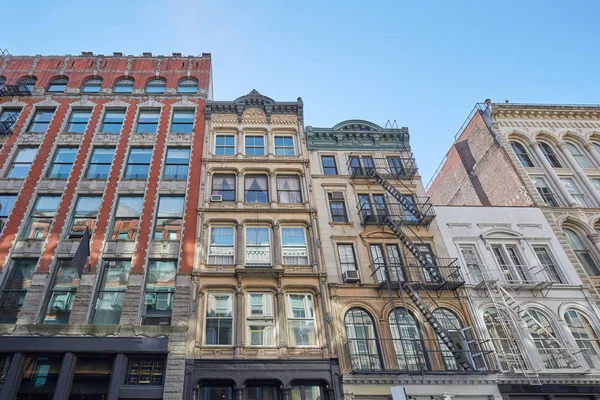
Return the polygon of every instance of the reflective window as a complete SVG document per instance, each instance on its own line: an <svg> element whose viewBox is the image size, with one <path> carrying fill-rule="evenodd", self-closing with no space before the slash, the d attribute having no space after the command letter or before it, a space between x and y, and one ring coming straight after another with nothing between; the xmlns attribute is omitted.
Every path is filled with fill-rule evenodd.
<svg viewBox="0 0 600 400"><path fill-rule="evenodd" d="M543 142L539 142L539 144L540 148L548 161L552 167L557 168L562 168L562 165L560 161L558 156L554 150L552 146L547 143Z"/></svg>
<svg viewBox="0 0 600 400"><path fill-rule="evenodd" d="M171 130L172 133L192 133L193 131L194 120L195 112L194 110L174 110L172 123Z"/></svg>
<svg viewBox="0 0 600 400"><path fill-rule="evenodd" d="M46 238L48 234L50 226L54 220L55 215L61 198L61 196L40 195L37 199L35 205L30 214L26 227L23 232L22 238L27 239L31 239L42 240Z"/></svg>
<svg viewBox="0 0 600 400"><path fill-rule="evenodd" d="M600 275L600 269L592 254L589 250L586 243L582 239L580 235L572 229L566 228L564 231L566 235L567 240L570 246L575 253L579 261L587 273L592 276L596 275Z"/></svg>
<svg viewBox="0 0 600 400"><path fill-rule="evenodd" d="M179 93L197 93L198 89L198 81L194 79L185 79L178 82L177 91Z"/></svg>
<svg viewBox="0 0 600 400"><path fill-rule="evenodd" d="M324 176L325 175L337 175L338 173L336 163L335 156L330 156L324 155L322 156L321 156L323 171Z"/></svg>
<svg viewBox="0 0 600 400"><path fill-rule="evenodd" d="M125 78L120 80L115 83L114 89L114 93L132 93L133 88L134 84L134 80L129 78Z"/></svg>
<svg viewBox="0 0 600 400"><path fill-rule="evenodd" d="M92 154L88 168L86 176L87 179L91 179L106 180L108 177L113 159L114 158L115 148L108 148L100 147L98 148L94 148Z"/></svg>
<svg viewBox="0 0 600 400"><path fill-rule="evenodd" d="M203 400L234 400L233 393L233 388L228 386L213 385L213 386L201 386L200 399Z"/></svg>
<svg viewBox="0 0 600 400"><path fill-rule="evenodd" d="M5 282L0 295L0 323L5 324L12 324L16 323L18 315L25 298L37 265L37 259L23 258L12 259L12 265L8 273L8 277Z"/></svg>
<svg viewBox="0 0 600 400"><path fill-rule="evenodd" d="M332 222L348 222L348 217L346 211L344 197L343 192L330 192L327 194L330 208Z"/></svg>
<svg viewBox="0 0 600 400"><path fill-rule="evenodd" d="M48 87L47 92L60 93L64 92L67 86L68 82L68 78L64 77L62 78L57 78L51 81Z"/></svg>
<svg viewBox="0 0 600 400"><path fill-rule="evenodd" d="M532 177L533 181L539 194L547 204L553 207L560 207L560 203L558 199L549 186L544 178L540 177Z"/></svg>
<svg viewBox="0 0 600 400"><path fill-rule="evenodd" d="M34 76L29 76L31 77L20 78L17 82L18 85L22 85L25 86L30 93L33 93L34 89L35 86L37 82L37 78Z"/></svg>
<svg viewBox="0 0 600 400"><path fill-rule="evenodd" d="M570 310L565 313L565 320L576 342L578 347L582 352L584 358L590 368L596 369L600 368L600 341L596 331L592 326L587 318L580 311Z"/></svg>
<svg viewBox="0 0 600 400"><path fill-rule="evenodd" d="M396 308L389 316L388 321L391 331L398 369L404 371L425 371L428 369L425 357L425 351L419 327L411 314L406 309L400 308Z"/></svg>
<svg viewBox="0 0 600 400"><path fill-rule="evenodd" d="M534 245L533 248L536 255L540 264L540 267L536 273L539 278L546 277L550 282L563 283L561 278L558 272L558 267L554 261L554 260L547 245ZM541 272L543 274L538 274Z"/></svg>
<svg viewBox="0 0 600 400"><path fill-rule="evenodd" d="M91 356L82 355L78 355L69 397L69 400L101 400L107 398L110 381L113 368L114 357L110 356L95 355Z"/></svg>
<svg viewBox="0 0 600 400"><path fill-rule="evenodd" d="M535 322L529 325L528 330L533 340L544 365L545 369L559 369L570 368L562 352L557 350L556 345L552 340L548 340L549 335L556 337L558 337L548 317L543 313L534 309L530 309L528 312ZM567 347L562 345L559 347Z"/></svg>
<svg viewBox="0 0 600 400"><path fill-rule="evenodd" d="M87 93L99 93L103 82L103 78L95 78L87 80L84 84L82 88L82 92Z"/></svg>
<svg viewBox="0 0 600 400"><path fill-rule="evenodd" d="M180 240L181 234L182 223L184 203L184 196L160 196L159 199L156 221L154 232L153 239L158 240Z"/></svg>
<svg viewBox="0 0 600 400"><path fill-rule="evenodd" d="M16 195L0 194L0 232L1 232L11 212L17 197Z"/></svg>
<svg viewBox="0 0 600 400"><path fill-rule="evenodd" d="M160 110L141 110L138 116L137 133L145 133L156 134L158 126L160 115Z"/></svg>
<svg viewBox="0 0 600 400"><path fill-rule="evenodd" d="M565 142L566 146L578 164L581 168L592 168L592 166L582 151L579 146L571 142Z"/></svg>
<svg viewBox="0 0 600 400"><path fill-rule="evenodd" d="M40 133L45 133L48 129L50 123L53 117L55 110L37 110L35 113L33 118L30 123L28 127L27 132Z"/></svg>
<svg viewBox="0 0 600 400"><path fill-rule="evenodd" d="M269 228L265 227L247 227L245 234L245 262L247 266L271 266L271 249Z"/></svg>
<svg viewBox="0 0 600 400"><path fill-rule="evenodd" d="M283 227L280 229L281 233L281 244L283 263L285 265L308 265L309 263L308 252L306 240L305 229L300 227Z"/></svg>
<svg viewBox="0 0 600 400"><path fill-rule="evenodd" d="M245 136L245 155L250 156L265 156L265 143L264 136Z"/></svg>
<svg viewBox="0 0 600 400"><path fill-rule="evenodd" d="M52 179L67 179L70 173L78 151L78 148L70 147L59 147L56 152L54 156L53 160L47 173L47 178Z"/></svg>
<svg viewBox="0 0 600 400"><path fill-rule="evenodd" d="M145 288L142 313L142 325L170 325L172 311L176 277L177 271L177 261L173 260L164 261L162 260L150 260L148 268L146 286Z"/></svg>
<svg viewBox="0 0 600 400"><path fill-rule="evenodd" d="M190 148L168 148L166 157L163 177L164 179L179 180L187 180L190 155Z"/></svg>
<svg viewBox="0 0 600 400"><path fill-rule="evenodd" d="M273 297L271 293L250 293L246 295L246 345L253 346L275 346L275 335L273 305Z"/></svg>
<svg viewBox="0 0 600 400"><path fill-rule="evenodd" d="M517 142L510 142L513 150L519 160L524 167L533 167L535 166L530 157L527 151L523 145L521 143Z"/></svg>
<svg viewBox="0 0 600 400"><path fill-rule="evenodd" d="M590 204L587 198L573 178L568 177L562 177L560 179L569 193L570 193L574 200L582 207L590 207Z"/></svg>
<svg viewBox="0 0 600 400"><path fill-rule="evenodd" d="M285 203L302 204L302 198L300 184L300 180L299 176L277 176L277 185L278 203Z"/></svg>
<svg viewBox="0 0 600 400"><path fill-rule="evenodd" d="M96 220L100 207L102 199L102 196L80 196L77 201L71 220L69 232L67 236L69 238L78 238L82 237L87 226L91 233L94 229Z"/></svg>
<svg viewBox="0 0 600 400"><path fill-rule="evenodd" d="M291 390L291 400L321 400L326 399L323 389L319 386L303 385L294 385Z"/></svg>
<svg viewBox="0 0 600 400"><path fill-rule="evenodd" d="M163 79L154 79L150 81L149 81L146 86L146 93L160 94L165 93L166 83L167 82Z"/></svg>
<svg viewBox="0 0 600 400"><path fill-rule="evenodd" d="M125 116L126 110L124 109L107 109L105 113L102 125L100 132L106 133L119 134L121 131Z"/></svg>
<svg viewBox="0 0 600 400"><path fill-rule="evenodd" d="M313 298L311 294L287 294L288 306L287 320L288 324L288 337L289 345L293 347L298 346L317 346L317 333L315 316L314 311Z"/></svg>
<svg viewBox="0 0 600 400"><path fill-rule="evenodd" d="M50 399L53 395L57 388L58 379L62 362L62 357L51 356L37 357L30 356L25 358L23 365L23 376L20 383L16 400L27 399L27 400Z"/></svg>
<svg viewBox="0 0 600 400"><path fill-rule="evenodd" d="M381 370L381 365L378 342L372 318L367 312L359 308L353 308L347 312L344 321L345 325L348 350L353 371L366 371Z"/></svg>
<svg viewBox="0 0 600 400"><path fill-rule="evenodd" d="M221 196L221 201L229 201L231 202L236 201L236 176L232 174L230 175L213 175L212 182L212 189L211 196Z"/></svg>
<svg viewBox="0 0 600 400"><path fill-rule="evenodd" d="M456 314L447 309L439 308L432 312L436 319L449 335L449 336L453 343L458 344L463 351L463 356L473 367L473 361L471 353L469 350L469 344L462 330L462 325ZM446 370L449 371L458 371L463 369L458 363L450 349L444 342L441 337L437 334L438 344L441 350Z"/></svg>
<svg viewBox="0 0 600 400"><path fill-rule="evenodd" d="M4 108L0 114L0 134L4 134L11 133L14 126L20 114L21 109L8 109Z"/></svg>
<svg viewBox="0 0 600 400"><path fill-rule="evenodd" d="M246 175L245 178L245 203L268 203L268 189L267 176L263 175Z"/></svg>
<svg viewBox="0 0 600 400"><path fill-rule="evenodd" d="M124 179L146 180L148 176L152 154L152 148L131 148L128 159L125 172Z"/></svg>
<svg viewBox="0 0 600 400"><path fill-rule="evenodd" d="M73 110L70 115L69 122L66 128L65 132L76 133L84 133L86 129L92 111L90 108L85 110Z"/></svg>
<svg viewBox="0 0 600 400"><path fill-rule="evenodd" d="M209 293L207 298L206 329L206 345L233 345L233 298L232 294L226 293Z"/></svg>
<svg viewBox="0 0 600 400"><path fill-rule="evenodd" d="M165 357L146 357L142 358L138 357L130 357L128 364L125 382L126 385L138 385L159 386L163 385L165 362Z"/></svg>
<svg viewBox="0 0 600 400"><path fill-rule="evenodd" d="M141 213L143 202L143 196L121 196L118 201L114 223L111 238L111 240L135 240L139 225L139 220Z"/></svg>
<svg viewBox="0 0 600 400"><path fill-rule="evenodd" d="M215 140L215 155L235 155L235 135L217 135Z"/></svg>
<svg viewBox="0 0 600 400"><path fill-rule="evenodd" d="M125 292L127 287L129 274L132 262L123 260L110 260L104 262L101 278L98 286L92 324L99 325L117 325L119 324L125 296Z"/></svg>
<svg viewBox="0 0 600 400"><path fill-rule="evenodd" d="M295 156L294 138L290 136L275 136L274 139L275 156Z"/></svg>
<svg viewBox="0 0 600 400"><path fill-rule="evenodd" d="M76 267L72 265L70 258L69 260L59 260L56 269L52 285L49 290L49 298L46 307L46 311L42 320L42 324L68 324L69 319L76 293L79 283L80 277Z"/></svg>
<svg viewBox="0 0 600 400"><path fill-rule="evenodd" d="M211 233L209 251L208 262L209 264L228 265L234 265L234 227L228 226L222 226L220 227L211 227Z"/></svg>

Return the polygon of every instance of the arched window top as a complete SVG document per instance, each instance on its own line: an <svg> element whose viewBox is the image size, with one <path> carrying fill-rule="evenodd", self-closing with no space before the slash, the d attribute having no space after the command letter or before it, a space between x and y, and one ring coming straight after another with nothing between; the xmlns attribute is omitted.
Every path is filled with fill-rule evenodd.
<svg viewBox="0 0 600 400"><path fill-rule="evenodd" d="M371 316L368 312L361 308L356 307L351 309L346 313L344 321L345 321L345 324L373 324L373 320Z"/></svg>
<svg viewBox="0 0 600 400"><path fill-rule="evenodd" d="M47 91L49 92L60 93L64 92L67 86L68 82L68 78L66 77L60 77L52 80L49 84Z"/></svg>
<svg viewBox="0 0 600 400"><path fill-rule="evenodd" d="M119 80L115 83L114 92L115 93L132 93L132 91L134 84L134 79L130 78L124 78Z"/></svg>
<svg viewBox="0 0 600 400"><path fill-rule="evenodd" d="M33 76L29 76L21 78L17 81L17 85L21 85L26 86L29 92L33 92L35 86L37 82L37 77Z"/></svg>
<svg viewBox="0 0 600 400"><path fill-rule="evenodd" d="M420 371L424 371L428 369L427 361L425 357L425 350L421 336L420 330L414 317L405 308L396 308L389 314L388 321L391 331L396 358L399 370Z"/></svg>
<svg viewBox="0 0 600 400"><path fill-rule="evenodd" d="M579 261L582 265L588 274L593 276L600 275L600 268L595 260L594 256L592 254L589 250L585 240L581 237L580 233L571 228L564 228L565 235L570 246L575 253Z"/></svg>
<svg viewBox="0 0 600 400"><path fill-rule="evenodd" d="M572 142L568 141L565 142L565 143L569 151L575 159L581 168L590 168L592 167L586 156L584 154L580 147L576 144Z"/></svg>
<svg viewBox="0 0 600 400"><path fill-rule="evenodd" d="M552 167L557 168L562 168L562 165L557 154L556 153L553 147L549 144L545 142L540 141L539 144L540 148L548 161L551 165Z"/></svg>
<svg viewBox="0 0 600 400"><path fill-rule="evenodd" d="M361 308L353 308L345 314L345 324L348 348L352 366L352 370L381 370L381 363L379 355L379 349L374 324L370 314Z"/></svg>
<svg viewBox="0 0 600 400"><path fill-rule="evenodd" d="M573 250L578 251L585 251L587 250L586 246L583 241L579 234L574 230L570 228L565 228L564 231L566 233L567 239L569 243Z"/></svg>
<svg viewBox="0 0 600 400"><path fill-rule="evenodd" d="M150 80L146 85L146 93L156 93L158 94L165 93L166 82L167 81L161 78L157 78L157 79Z"/></svg>
<svg viewBox="0 0 600 400"><path fill-rule="evenodd" d="M192 78L189 78L179 81L177 88L177 92L180 93L197 93L198 89L198 82L196 79Z"/></svg>
<svg viewBox="0 0 600 400"><path fill-rule="evenodd" d="M583 313L575 310L568 310L565 314L565 321L566 321L570 331L590 368L600 368L600 341L597 332Z"/></svg>
<svg viewBox="0 0 600 400"><path fill-rule="evenodd" d="M448 309L444 308L437 308L433 313L436 318L441 325L447 330L459 330L462 328L462 324L456 314L452 311Z"/></svg>
<svg viewBox="0 0 600 400"><path fill-rule="evenodd" d="M547 338L547 334L539 332L539 326L543 327L546 333L547 332L554 337L559 338L549 316L544 312L538 309L529 309L528 312L535 321L537 323L531 323L528 328L529 333L532 338L544 365L545 369L558 369L569 368L568 361L558 352L553 344L551 344Z"/></svg>
<svg viewBox="0 0 600 400"><path fill-rule="evenodd" d="M527 151L525 147L522 143L514 141L511 141L511 146L515 154L516 155L523 166L528 168L533 167L535 166Z"/></svg>
<svg viewBox="0 0 600 400"><path fill-rule="evenodd" d="M85 81L82 88L82 92L89 93L99 93L103 82L103 79L99 77L94 77L96 78L92 78Z"/></svg>

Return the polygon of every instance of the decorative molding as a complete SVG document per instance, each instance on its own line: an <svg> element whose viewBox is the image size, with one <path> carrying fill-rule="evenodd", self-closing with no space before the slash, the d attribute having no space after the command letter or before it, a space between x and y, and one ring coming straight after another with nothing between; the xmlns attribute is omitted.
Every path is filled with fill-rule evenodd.
<svg viewBox="0 0 600 400"><path fill-rule="evenodd" d="M470 223L447 223L446 225L450 228L457 228L461 227L466 228L472 228L472 224Z"/></svg>
<svg viewBox="0 0 600 400"><path fill-rule="evenodd" d="M213 114L222 114L235 115L234 123L242 123L242 121L249 123L256 123L256 121L271 123L271 117L274 115L281 115L294 116L298 121L303 121L303 103L301 98L299 97L296 102L277 102L253 89L249 94L240 97L233 101L207 101L206 106L206 120L213 120ZM262 111L264 114L264 118L256 119L260 116L255 111Z"/></svg>
<svg viewBox="0 0 600 400"><path fill-rule="evenodd" d="M410 151L408 128L385 129L371 122L362 120L348 120L339 123L331 128L324 128L308 126L306 129L307 143L309 150L352 150L377 149L393 151Z"/></svg>

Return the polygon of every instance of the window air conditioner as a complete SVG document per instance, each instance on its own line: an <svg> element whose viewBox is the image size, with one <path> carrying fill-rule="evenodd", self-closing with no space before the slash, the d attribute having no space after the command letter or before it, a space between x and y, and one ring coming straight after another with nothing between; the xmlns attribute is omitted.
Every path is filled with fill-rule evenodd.
<svg viewBox="0 0 600 400"><path fill-rule="evenodd" d="M360 281L359 272L356 270L349 270L345 272L344 272L343 276L346 283L356 283Z"/></svg>
<svg viewBox="0 0 600 400"><path fill-rule="evenodd" d="M222 202L222 195L211 195L210 200L212 202Z"/></svg>

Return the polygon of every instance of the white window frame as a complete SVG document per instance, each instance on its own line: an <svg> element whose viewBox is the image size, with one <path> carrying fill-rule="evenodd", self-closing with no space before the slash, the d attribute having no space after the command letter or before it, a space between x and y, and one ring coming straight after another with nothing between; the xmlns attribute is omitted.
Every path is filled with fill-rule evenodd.
<svg viewBox="0 0 600 400"><path fill-rule="evenodd" d="M317 324L316 313L316 309L315 305L314 296L310 293L287 293L286 296L287 310L286 321L287 325L288 343L288 347L306 347L313 348L319 346L319 328ZM305 345L299 344L291 345L291 336L290 321L307 321L312 320L315 328L315 345ZM291 299L292 295L304 296L304 304L305 312L310 311L307 307L307 298L310 298L312 303L312 318L297 318L293 317L293 311Z"/></svg>
<svg viewBox="0 0 600 400"><path fill-rule="evenodd" d="M304 226L295 226L292 225L288 226L282 226L280 229L280 234L281 238L280 242L280 246L282 261L282 265L310 265L311 260L310 257L308 238L307 231ZM283 231L286 229L301 229L303 233L304 239L304 243L306 255L305 257L307 262L302 264L301 263L291 264L285 262L284 259L285 255L284 253L283 236L284 238ZM300 256L294 256L294 258L300 258Z"/></svg>
<svg viewBox="0 0 600 400"><path fill-rule="evenodd" d="M222 157L231 157L236 155L237 151L237 144L238 146L237 140L238 138L236 133L234 132L218 132L214 134L214 140L213 153L215 156ZM234 140L233 149L233 154L217 154L217 138L220 136L232 136Z"/></svg>
<svg viewBox="0 0 600 400"><path fill-rule="evenodd" d="M236 260L236 252L237 248L236 237L236 227L232 225L211 225L209 230L207 259L207 264L212 265L234 265ZM215 263L211 262L211 253L213 234L213 228L228 228L232 229L233 247L232 245L233 253L233 262L230 264ZM213 255L216 257L221 257L224 255Z"/></svg>
<svg viewBox="0 0 600 400"><path fill-rule="evenodd" d="M263 266L268 267L272 266L273 262L273 235L272 230L269 226L263 225L249 225L244 227L244 237L243 241L244 249L244 265L252 267L254 266L259 267ZM249 263L248 260L247 246L248 234L248 228L261 228L266 229L269 237L269 261L265 263Z"/></svg>
<svg viewBox="0 0 600 400"><path fill-rule="evenodd" d="M245 321L246 339L246 346L251 347L275 347L277 342L277 329L275 321L274 302L274 297L272 292L250 292L245 295L246 307ZM266 323L264 326L268 326L272 329L271 340L271 344L266 344L254 345L251 343L252 333L250 329L251 324L253 321ZM252 315L252 295L262 295L262 315ZM263 330L263 343L265 342L264 337L265 334Z"/></svg>
<svg viewBox="0 0 600 400"><path fill-rule="evenodd" d="M294 157L298 155L298 151L296 143L295 136L292 134L288 134L282 133L284 134L273 134L273 152L274 156L279 157ZM277 147L275 143L276 143L276 138L291 138L292 140L292 144L293 154L291 155L280 155L276 154ZM290 147L286 146L285 146L281 148L287 149Z"/></svg>
<svg viewBox="0 0 600 400"><path fill-rule="evenodd" d="M565 141L565 145L570 153L572 155L579 167L584 168L593 168L592 164L580 146L574 142L570 141Z"/></svg>
<svg viewBox="0 0 600 400"><path fill-rule="evenodd" d="M579 205L584 208L588 208L592 206L587 196L582 190L578 183L573 176L565 176L560 178L561 182L567 191ZM578 191L576 193L569 190L571 188ZM568 186L567 182L571 182L572 184Z"/></svg>
<svg viewBox="0 0 600 400"><path fill-rule="evenodd" d="M482 282L482 280L487 279L488 272L486 271L486 267L483 263L481 254L476 243L470 243L467 242L463 243L457 243L458 251L462 262L465 267L466 274L471 282L476 284ZM471 249L477 260L478 271L475 271L468 268L468 263L464 256L463 249ZM477 276L477 272L479 272L479 276Z"/></svg>
<svg viewBox="0 0 600 400"><path fill-rule="evenodd" d="M268 155L269 143L268 143L266 135L262 133L258 133L246 132L248 133L244 133L243 138L244 142L243 143L244 156L253 157L265 157ZM263 139L263 155L248 155L247 153L246 140L247 137L262 137ZM256 149L256 146L252 147Z"/></svg>
<svg viewBox="0 0 600 400"><path fill-rule="evenodd" d="M235 332L236 324L235 317L236 313L235 306L234 293L225 291L209 291L206 295L205 308L203 318L204 318L203 339L204 345L213 347L233 347L235 342ZM231 334L231 344L208 344L207 337L208 337L207 330L207 321L211 319L224 319L226 318L208 317L210 297L216 295L226 295L230 297L231 305L231 312L232 316L231 319L232 323Z"/></svg>

